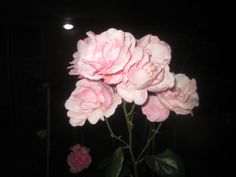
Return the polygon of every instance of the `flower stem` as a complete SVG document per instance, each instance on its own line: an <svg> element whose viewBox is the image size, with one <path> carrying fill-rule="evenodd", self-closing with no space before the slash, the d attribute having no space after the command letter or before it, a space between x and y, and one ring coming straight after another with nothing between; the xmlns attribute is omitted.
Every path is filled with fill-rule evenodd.
<svg viewBox="0 0 236 177"><path fill-rule="evenodd" d="M134 177L138 177L137 166L138 163L137 162L134 156L132 145L132 130L133 126L132 122L133 114L135 108L135 104L133 104L129 112L127 112L126 102L123 102L123 108L125 116L127 126L128 130L129 140L129 145L128 147L131 158L133 163L134 171Z"/></svg>
<svg viewBox="0 0 236 177"><path fill-rule="evenodd" d="M119 141L125 145L128 146L130 145L127 143L123 140L122 140L120 136L116 136L112 130L110 125L109 122L105 116L105 121L111 136L113 138Z"/></svg>
<svg viewBox="0 0 236 177"><path fill-rule="evenodd" d="M154 138L155 136L158 132L162 124L163 123L159 123L154 132L152 133L154 134L149 133L147 142L139 155L137 159L136 160L133 152L132 139L133 120L134 113L135 107L135 103L133 103L133 104L129 111L127 111L127 103L124 101L122 106L125 116L128 132L128 143L122 139L121 138L120 136L116 136L112 130L111 126L110 126L109 122L105 116L105 121L112 138L116 139L117 140L125 145L123 148L125 149L127 148L129 152L133 164L134 172L134 177L138 177L138 172L137 168L139 163L142 162L141 156L142 157L144 153L147 149Z"/></svg>
<svg viewBox="0 0 236 177"><path fill-rule="evenodd" d="M137 159L138 164L140 161L140 159L145 151L146 151L150 143L151 143L155 136L158 132L162 124L163 123L159 123L157 127L154 132L150 138L148 138L148 140L146 144L139 155Z"/></svg>

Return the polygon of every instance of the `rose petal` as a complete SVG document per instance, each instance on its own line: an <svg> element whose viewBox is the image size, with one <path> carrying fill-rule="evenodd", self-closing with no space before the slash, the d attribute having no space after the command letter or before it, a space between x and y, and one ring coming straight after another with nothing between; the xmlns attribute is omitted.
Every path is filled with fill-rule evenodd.
<svg viewBox="0 0 236 177"><path fill-rule="evenodd" d="M130 103L133 102L133 94L132 89L135 89L133 88L135 87L131 88L133 86L130 86L130 88L125 86L122 82L121 84L118 84L116 88L117 88L117 93L126 101Z"/></svg>
<svg viewBox="0 0 236 177"><path fill-rule="evenodd" d="M148 97L148 94L146 89L142 89L144 90L135 90L133 94L133 97L135 104L140 105L144 104L146 101Z"/></svg>
<svg viewBox="0 0 236 177"><path fill-rule="evenodd" d="M107 117L107 118L114 114L115 111L118 105L122 103L122 101L121 97L117 94L116 93L113 97L113 102L112 100L113 103L108 110L104 113L105 117Z"/></svg>
<svg viewBox="0 0 236 177"><path fill-rule="evenodd" d="M99 109L96 110L89 115L88 117L88 121L92 124L96 124L97 123L99 119L104 119L102 111Z"/></svg>
<svg viewBox="0 0 236 177"><path fill-rule="evenodd" d="M149 96L147 101L142 107L142 112L146 115L148 120L152 122L161 122L167 119L170 111L163 106L159 101L157 96Z"/></svg>

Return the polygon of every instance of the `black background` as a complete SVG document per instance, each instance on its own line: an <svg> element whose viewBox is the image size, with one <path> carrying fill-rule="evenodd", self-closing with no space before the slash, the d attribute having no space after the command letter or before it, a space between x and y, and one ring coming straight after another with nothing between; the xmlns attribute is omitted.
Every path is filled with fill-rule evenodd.
<svg viewBox="0 0 236 177"><path fill-rule="evenodd" d="M10 143L7 150L10 162L6 165L14 169L8 175L22 177L37 177L46 176L46 151L48 134L50 137L50 176L74 176L69 174L66 159L69 152L69 147L79 142L90 148L93 159L93 165L80 175L97 176L101 175L96 169L97 164L115 149L115 144L111 142L106 127L102 121L95 125L87 124L83 127L72 128L69 124L64 104L74 87L76 77L68 75L67 67L72 59L72 55L76 50L76 44L78 40L86 37L86 32L91 30L98 34L112 27L130 32L137 38L147 34L157 35L171 46L172 52L171 70L176 73L182 72L197 80L200 103L199 108L194 109L194 116L177 116L173 115L164 123L160 137L154 151L160 152L166 147L170 147L183 158L188 177L195 177L228 176L232 172L233 132L233 104L234 88L233 69L234 51L232 47L233 36L232 30L233 16L230 6L226 1L212 2L198 2L144 1L104 0L87 2L73 1L48 2L36 1L9 2L1 6L1 38L0 42L1 72L1 118L9 122L8 126L3 125L6 129L2 135L3 139L7 139ZM62 25L67 17L73 20L75 27L71 32L63 30ZM110 119L112 124L117 131L125 132L119 119L114 116ZM139 111L141 119L137 120L136 137L143 136L142 115ZM50 135L47 130L47 122L50 117ZM121 115L121 110L117 109L117 115ZM135 138L135 142L139 143L139 138Z"/></svg>

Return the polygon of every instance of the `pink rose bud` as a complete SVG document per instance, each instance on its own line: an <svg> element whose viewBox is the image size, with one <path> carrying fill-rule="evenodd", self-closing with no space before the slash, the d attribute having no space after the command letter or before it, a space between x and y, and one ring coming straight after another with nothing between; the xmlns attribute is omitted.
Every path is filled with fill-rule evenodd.
<svg viewBox="0 0 236 177"><path fill-rule="evenodd" d="M78 144L71 147L72 153L71 151L67 158L67 162L70 167L70 172L76 174L74 173L78 173L85 169L89 167L92 161L92 159L89 153L89 149L85 148L87 147L82 146L79 144Z"/></svg>

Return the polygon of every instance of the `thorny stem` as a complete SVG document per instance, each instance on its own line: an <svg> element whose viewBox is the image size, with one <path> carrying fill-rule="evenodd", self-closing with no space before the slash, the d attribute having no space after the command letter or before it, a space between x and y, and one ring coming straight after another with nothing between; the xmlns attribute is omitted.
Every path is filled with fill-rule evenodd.
<svg viewBox="0 0 236 177"><path fill-rule="evenodd" d="M124 144L124 145L129 146L124 140L122 140L120 136L116 136L112 130L110 125L106 117L105 116L105 121L107 126L112 138L116 139L117 140Z"/></svg>

